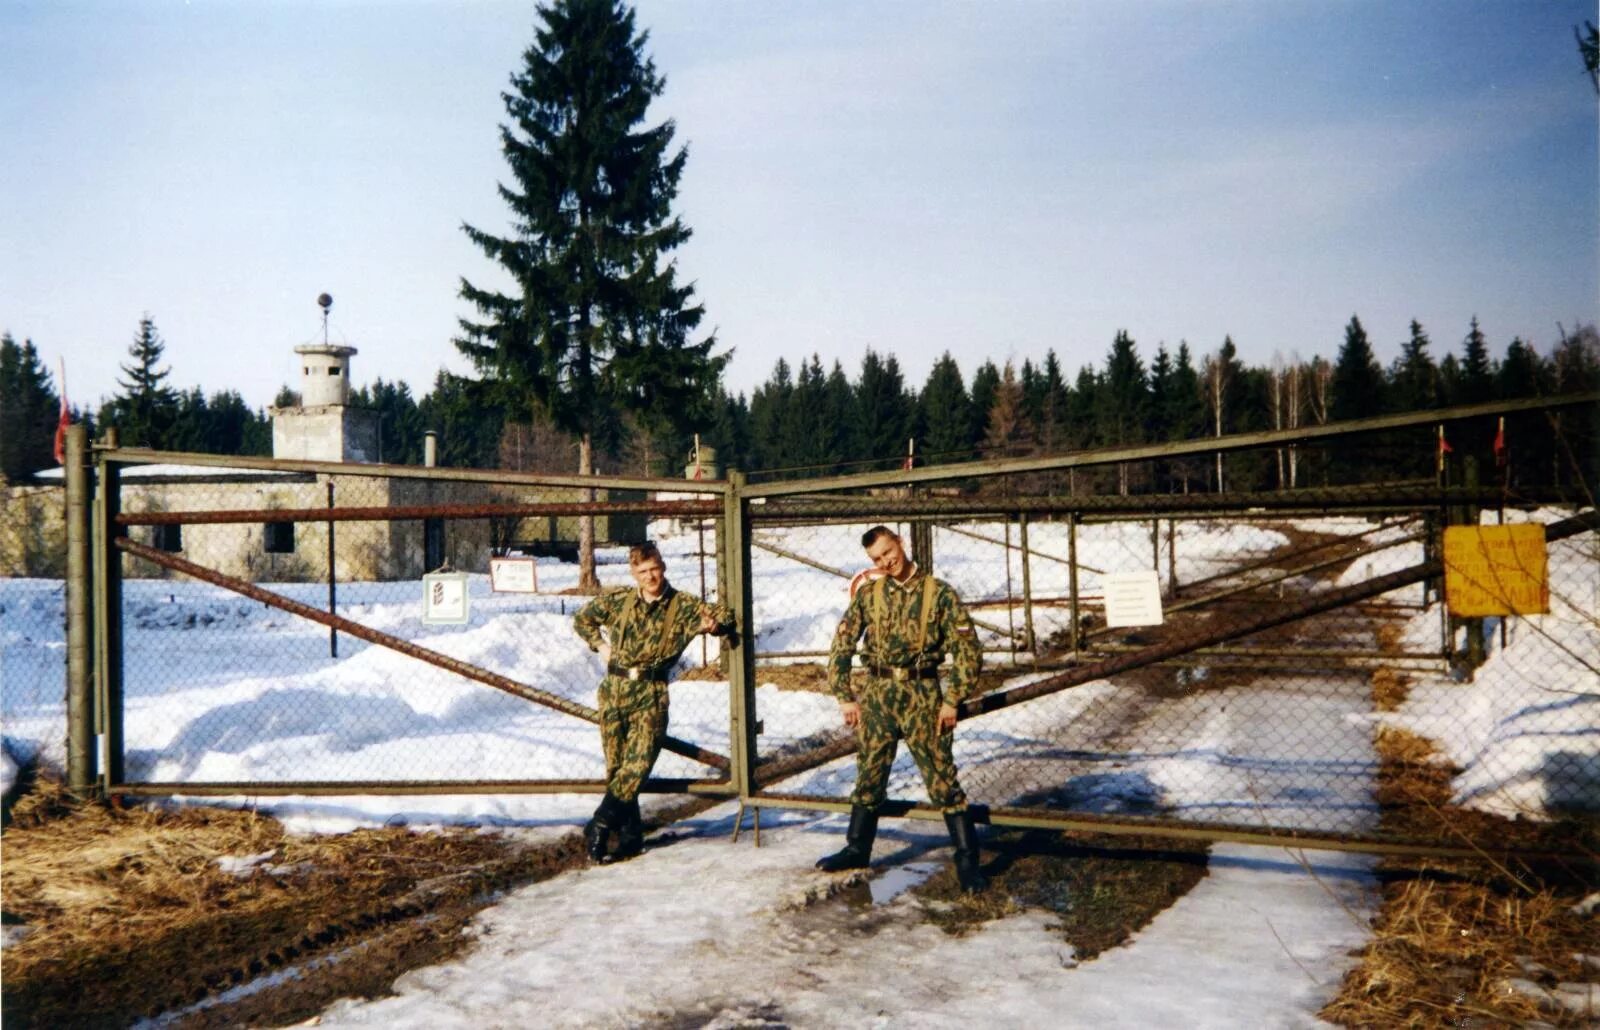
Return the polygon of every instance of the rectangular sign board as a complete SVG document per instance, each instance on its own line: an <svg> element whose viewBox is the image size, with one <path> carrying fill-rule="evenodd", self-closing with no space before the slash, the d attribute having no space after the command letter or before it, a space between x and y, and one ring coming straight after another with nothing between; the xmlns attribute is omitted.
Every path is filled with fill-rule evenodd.
<svg viewBox="0 0 1600 1030"><path fill-rule="evenodd" d="M1107 626L1112 628L1159 625L1163 622L1158 573L1152 569L1133 572L1108 573L1101 580L1103 592Z"/></svg>
<svg viewBox="0 0 1600 1030"><path fill-rule="evenodd" d="M428 573L423 576L423 612L422 621L427 624L466 624L469 616L467 577L465 573L454 572L450 573Z"/></svg>
<svg viewBox="0 0 1600 1030"><path fill-rule="evenodd" d="M1449 526L1444 531L1445 592L1449 613L1463 617L1541 614L1549 611L1545 527L1535 524L1493 526Z"/></svg>
<svg viewBox="0 0 1600 1030"><path fill-rule="evenodd" d="M489 568L491 589L495 592L528 593L538 593L536 559L529 557L490 558Z"/></svg>

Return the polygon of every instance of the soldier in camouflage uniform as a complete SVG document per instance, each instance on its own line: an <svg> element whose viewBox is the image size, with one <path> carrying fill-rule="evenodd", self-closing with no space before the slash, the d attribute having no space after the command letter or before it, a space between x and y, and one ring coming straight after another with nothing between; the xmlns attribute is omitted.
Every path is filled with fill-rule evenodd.
<svg viewBox="0 0 1600 1030"><path fill-rule="evenodd" d="M684 650L701 632L727 637L734 629L734 615L727 606L708 604L696 596L676 590L666 581L664 563L655 544L647 543L630 549L629 566L637 587L608 590L574 615L575 632L602 658L607 670L598 690L601 734L607 773L607 792L584 832L589 859L602 862L630 858L642 850L643 834L638 795L657 757L668 726L668 675ZM617 830L617 851L607 852L611 830Z"/></svg>
<svg viewBox="0 0 1600 1030"><path fill-rule="evenodd" d="M862 544L873 563L884 575L857 590L837 631L829 656L830 684L847 725L857 729L859 745L856 782L846 848L817 862L818 869L833 871L867 867L876 832L878 807L885 800L887 779L900 739L904 739L924 780L931 803L943 810L955 851L955 866L962 889L974 893L988 885L980 869L976 831L956 774L952 746L958 704L974 691L982 653L969 615L951 586L919 570L907 557L899 537L881 524L863 535ZM862 634L868 679L858 692L850 684L851 661ZM937 670L946 652L953 659L949 675L942 688Z"/></svg>

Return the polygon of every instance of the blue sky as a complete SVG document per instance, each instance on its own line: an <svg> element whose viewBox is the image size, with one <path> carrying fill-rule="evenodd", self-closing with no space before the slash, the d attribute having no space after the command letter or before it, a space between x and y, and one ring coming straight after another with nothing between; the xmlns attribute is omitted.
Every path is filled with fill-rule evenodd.
<svg viewBox="0 0 1600 1030"><path fill-rule="evenodd" d="M1335 353L1350 315L1358 313L1385 362L1420 319L1440 355L1456 348L1476 314L1497 353L1517 334L1547 352L1562 325L1600 320L1600 162L1596 96L1581 68L1572 27L1595 17L1593 3L1351 0L1220 2L775 3L644 0L637 13L667 87L650 120L672 118L690 151L677 208L695 235L676 255L731 358L729 388L749 392L781 357L839 359L853 375L865 347L895 354L916 385L946 348L969 375L984 358L1040 361L1053 348L1069 372L1102 359L1119 328L1131 333L1148 361L1159 342L1209 353L1230 333L1247 361ZM503 230L500 93L533 35L529 3L374 0L370 2L5 2L0 13L0 329L34 341L51 367L63 355L75 404L110 394L140 317L148 311L166 341L174 386L236 389L258 406L298 373L293 346L320 338L319 292L333 293L332 336L357 347L354 380L403 379L425 393L439 367L467 371L453 349L459 277L494 286L503 279L459 230L462 222Z"/></svg>

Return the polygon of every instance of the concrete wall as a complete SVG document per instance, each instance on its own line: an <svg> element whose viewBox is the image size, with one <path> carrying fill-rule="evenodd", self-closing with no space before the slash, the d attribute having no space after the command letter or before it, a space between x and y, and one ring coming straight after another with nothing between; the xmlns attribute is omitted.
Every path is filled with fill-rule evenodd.
<svg viewBox="0 0 1600 1030"><path fill-rule="evenodd" d="M64 486L0 485L0 577L30 577L59 578L65 574L66 537Z"/></svg>

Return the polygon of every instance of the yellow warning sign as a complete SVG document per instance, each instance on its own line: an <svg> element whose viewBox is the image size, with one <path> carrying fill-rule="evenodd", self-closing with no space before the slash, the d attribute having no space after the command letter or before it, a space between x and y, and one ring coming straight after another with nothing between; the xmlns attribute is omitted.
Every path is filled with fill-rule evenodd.
<svg viewBox="0 0 1600 1030"><path fill-rule="evenodd" d="M1455 616L1520 615L1547 613L1549 608L1545 530L1541 524L1495 526L1454 526L1445 528L1444 541L1445 591L1449 612Z"/></svg>

